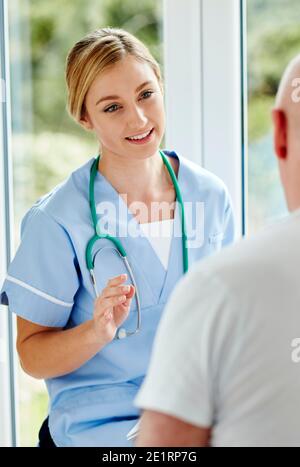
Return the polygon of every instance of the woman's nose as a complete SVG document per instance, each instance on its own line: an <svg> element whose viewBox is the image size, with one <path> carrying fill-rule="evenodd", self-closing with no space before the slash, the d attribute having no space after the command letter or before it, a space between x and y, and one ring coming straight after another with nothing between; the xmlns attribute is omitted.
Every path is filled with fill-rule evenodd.
<svg viewBox="0 0 300 467"><path fill-rule="evenodd" d="M142 129L145 128L145 124L147 123L147 119L144 113L143 109L139 108L140 107L136 107L131 110L130 115L128 118L128 127L133 129L134 130Z"/></svg>

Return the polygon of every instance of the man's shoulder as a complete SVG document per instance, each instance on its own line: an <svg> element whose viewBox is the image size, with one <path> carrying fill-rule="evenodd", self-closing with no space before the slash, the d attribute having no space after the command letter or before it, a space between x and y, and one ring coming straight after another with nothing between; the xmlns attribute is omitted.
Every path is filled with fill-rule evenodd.
<svg viewBox="0 0 300 467"><path fill-rule="evenodd" d="M265 228L248 238L244 238L225 248L221 252L203 260L195 264L193 268L193 275L201 275L212 278L217 279L225 285L227 289L234 292L249 288L250 283L254 284L258 281L268 278L272 279L272 273L283 264L289 262L292 272L294 264L300 264L300 211Z"/></svg>
<svg viewBox="0 0 300 467"><path fill-rule="evenodd" d="M204 332L204 342L208 342L210 338L218 334L221 339L226 336L234 329L238 329L240 337L244 335L245 329L245 323L252 323L253 329L257 327L258 323L267 323L270 315L274 310L275 304L280 303L282 294L294 296L298 289L298 272L300 261L300 213L296 216L291 216L273 227L269 227L251 237L237 242L210 257L197 262L190 267L189 272L182 277L174 290L169 304L162 321L166 333L175 333L180 321L182 329L188 329L187 335L195 335ZM182 315L188 310L186 318L182 323Z"/></svg>

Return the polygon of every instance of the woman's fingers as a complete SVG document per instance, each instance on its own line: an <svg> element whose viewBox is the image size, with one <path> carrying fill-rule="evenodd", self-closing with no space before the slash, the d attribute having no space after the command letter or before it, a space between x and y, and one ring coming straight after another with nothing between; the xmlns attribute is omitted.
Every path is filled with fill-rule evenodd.
<svg viewBox="0 0 300 467"><path fill-rule="evenodd" d="M130 289L129 293L126 294L126 301L125 301L119 306L125 307L129 307L130 305L135 292L135 290L134 286L130 285Z"/></svg>
<svg viewBox="0 0 300 467"><path fill-rule="evenodd" d="M117 286L103 289L101 295L97 298L100 299L104 299L116 296L127 295L130 291L130 285L126 285L124 286Z"/></svg>
<svg viewBox="0 0 300 467"><path fill-rule="evenodd" d="M119 295L125 294L128 298L132 297L134 293L134 287L131 285L111 285L109 286L108 286L102 291L101 296L106 298L114 296Z"/></svg>
<svg viewBox="0 0 300 467"><path fill-rule="evenodd" d="M106 291L106 293L102 292L102 294L98 297L97 301L97 305L101 305L105 307L105 309L110 306L115 306L125 302L130 302L135 292L135 288L131 284L127 286L123 286L111 288L111 289Z"/></svg>
<svg viewBox="0 0 300 467"><path fill-rule="evenodd" d="M114 286L118 285L125 281L127 278L127 274L121 274L123 275L116 276L111 279L107 282L107 287Z"/></svg>
<svg viewBox="0 0 300 467"><path fill-rule="evenodd" d="M109 281L111 285L102 291L101 295L97 298L97 314L100 319L105 323L109 323L110 321L114 321L117 328L127 318L130 308L131 301L135 293L135 288L132 284L124 286L118 284L126 278L119 276Z"/></svg>
<svg viewBox="0 0 300 467"><path fill-rule="evenodd" d="M113 315L111 311L110 310L106 310L108 311L105 311L102 317L104 321L105 322L110 321L113 317Z"/></svg>
<svg viewBox="0 0 300 467"><path fill-rule="evenodd" d="M127 299L132 299L135 293L135 287L132 285L130 285L130 289L128 293L126 295Z"/></svg>
<svg viewBox="0 0 300 467"><path fill-rule="evenodd" d="M103 308L105 309L113 307L125 302L126 300L126 295L116 295L118 296L106 297L108 298L103 298Z"/></svg>

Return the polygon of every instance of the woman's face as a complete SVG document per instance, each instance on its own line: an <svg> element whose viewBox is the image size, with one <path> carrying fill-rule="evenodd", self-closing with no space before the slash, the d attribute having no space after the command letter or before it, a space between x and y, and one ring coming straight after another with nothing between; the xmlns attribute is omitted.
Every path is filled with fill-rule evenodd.
<svg viewBox="0 0 300 467"><path fill-rule="evenodd" d="M165 130L165 117L163 95L155 74L150 65L138 61L132 56L128 55L121 61L113 65L113 67L96 77L88 91L85 100L86 114L81 122L84 127L94 131L102 146L102 154L113 154L134 158L146 158L155 154L159 147ZM144 134L153 129L150 137L142 144L136 144L131 142L126 138Z"/></svg>

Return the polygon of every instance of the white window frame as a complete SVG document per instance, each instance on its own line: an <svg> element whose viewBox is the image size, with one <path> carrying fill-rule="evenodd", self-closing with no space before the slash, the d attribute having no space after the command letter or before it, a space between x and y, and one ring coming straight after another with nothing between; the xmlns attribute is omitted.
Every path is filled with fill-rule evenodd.
<svg viewBox="0 0 300 467"><path fill-rule="evenodd" d="M2 284L9 264L13 247L13 209L12 168L11 149L10 145L11 137L10 90L9 67L8 38L8 4L6 0L0 0L0 59L1 87L0 130L0 283ZM15 348L14 344L15 340L15 320L12 314L8 313L7 307L0 305L0 416L0 446L17 446L17 432L16 387L16 381Z"/></svg>
<svg viewBox="0 0 300 467"><path fill-rule="evenodd" d="M228 188L233 201L239 237L245 232L244 185L244 115L243 107L244 103L243 92L244 81L243 64L243 1L235 0L164 0L164 69L166 93L166 148L173 148L186 157L198 163L221 178Z"/></svg>

